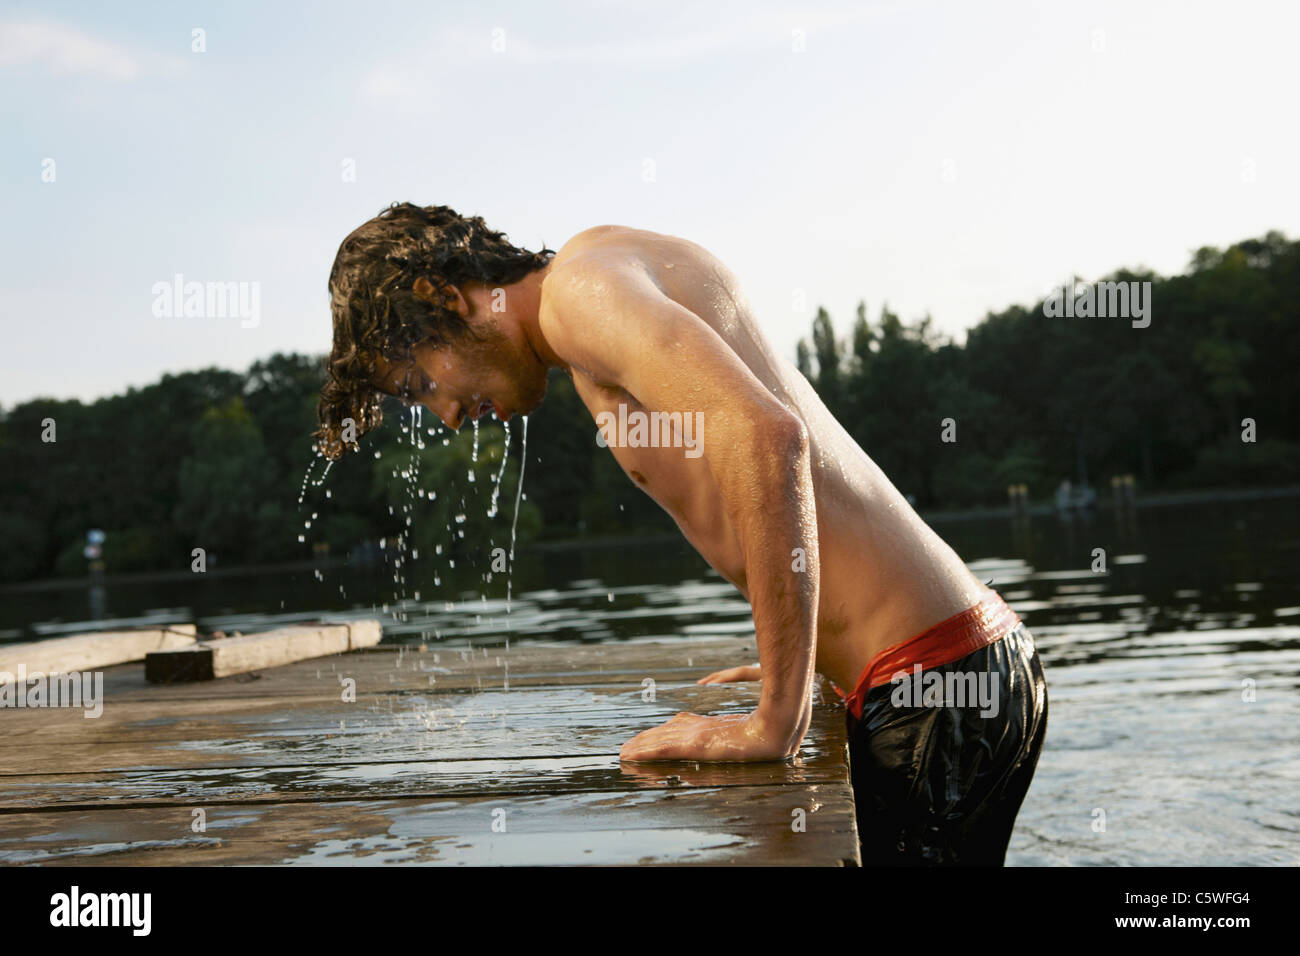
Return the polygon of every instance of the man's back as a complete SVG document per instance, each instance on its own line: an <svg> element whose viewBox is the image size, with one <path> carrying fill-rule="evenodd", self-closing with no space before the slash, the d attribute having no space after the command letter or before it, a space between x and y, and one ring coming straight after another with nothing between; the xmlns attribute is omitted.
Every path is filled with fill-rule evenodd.
<svg viewBox="0 0 1300 956"><path fill-rule="evenodd" d="M690 324L704 323L765 390L804 424L808 435L816 513L820 571L816 668L845 690L851 688L876 652L977 604L983 589L954 552L923 523L883 473L832 416L803 376L767 343L734 275L704 248L680 238L617 226L602 226L579 233L558 251L543 287L539 314L543 331L565 321L576 290L596 298L614 281L651 283L663 297L678 305L668 321L691 333ZM680 447L646 447L640 443L610 442L611 450L629 476L668 511L691 542L713 567L749 597L744 553L728 514L709 455L710 434L699 435L704 455L689 458ZM575 388L597 421L639 412L695 413L698 390L690 372L656 383L656 404L646 403L619 383L644 359L644 343L630 339L620 353L606 347L599 367L585 367L579 349L566 356L562 335L547 338L569 365ZM584 334L600 335L598 311L586 311ZM757 459L749 467L779 469L783 462ZM770 541L765 546L785 548L787 561L799 560L782 541ZM666 342L674 345L675 330L668 329ZM551 295L558 284L566 292Z"/></svg>

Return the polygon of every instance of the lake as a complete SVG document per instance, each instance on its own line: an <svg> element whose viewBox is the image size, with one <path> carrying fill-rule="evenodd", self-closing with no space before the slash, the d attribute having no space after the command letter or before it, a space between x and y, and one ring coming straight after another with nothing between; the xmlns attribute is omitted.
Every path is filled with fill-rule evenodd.
<svg viewBox="0 0 1300 956"><path fill-rule="evenodd" d="M1046 745L1007 854L1009 865L1243 865L1300 863L1300 509L1292 498L1149 508L1124 516L1106 511L1093 518L980 519L935 525L982 579L998 589L1029 626L1045 662L1051 704ZM488 645L533 640L624 641L753 633L748 604L682 541L591 545L579 550L520 545L507 608L507 575L487 573L491 557L420 555L395 573L391 561L364 570L336 567L248 574L198 575L172 581L139 579L90 588L82 581L55 590L9 589L0 612L0 633L9 641L147 621L195 621L203 630L254 630L292 621L377 615L384 619L386 641ZM1106 571L1093 571L1096 548L1105 549Z"/></svg>

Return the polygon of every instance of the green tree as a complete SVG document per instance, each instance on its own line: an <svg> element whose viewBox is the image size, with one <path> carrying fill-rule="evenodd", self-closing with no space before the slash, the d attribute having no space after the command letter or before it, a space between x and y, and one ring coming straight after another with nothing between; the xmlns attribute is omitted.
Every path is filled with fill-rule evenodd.
<svg viewBox="0 0 1300 956"><path fill-rule="evenodd" d="M179 485L174 519L178 531L195 547L204 548L210 556L214 554L236 558L252 552L258 536L265 531L258 518L268 485L267 458L260 428L238 396L203 413L193 428L192 452L181 461L178 477ZM189 562L189 551L178 557L178 564Z"/></svg>

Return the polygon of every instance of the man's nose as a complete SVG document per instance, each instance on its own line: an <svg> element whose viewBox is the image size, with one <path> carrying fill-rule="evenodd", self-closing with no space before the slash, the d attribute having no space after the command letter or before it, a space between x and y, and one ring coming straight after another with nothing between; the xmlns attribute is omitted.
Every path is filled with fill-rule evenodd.
<svg viewBox="0 0 1300 956"><path fill-rule="evenodd" d="M464 410L460 403L454 401L444 410L434 409L434 411L445 425L453 431L458 432L464 420Z"/></svg>

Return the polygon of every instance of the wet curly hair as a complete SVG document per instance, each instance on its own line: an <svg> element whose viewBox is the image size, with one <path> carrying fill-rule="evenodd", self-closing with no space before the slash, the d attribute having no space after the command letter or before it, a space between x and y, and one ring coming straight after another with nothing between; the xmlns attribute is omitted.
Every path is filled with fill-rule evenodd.
<svg viewBox="0 0 1300 956"><path fill-rule="evenodd" d="M377 359L399 364L411 360L413 347L426 341L441 346L473 335L460 314L417 296L412 286L419 277L427 278L439 292L448 284L458 286L470 280L499 285L515 282L547 264L554 251L547 248L534 253L511 244L503 233L490 230L480 216L465 217L446 206L418 206L406 202L393 204L349 234L341 243L330 272L329 285L333 323L333 346L326 362L327 379L317 405L319 427L313 436L320 454L333 461L348 449L359 450L357 443L342 440L345 420L352 419L357 438L381 424L383 393L374 384Z"/></svg>

